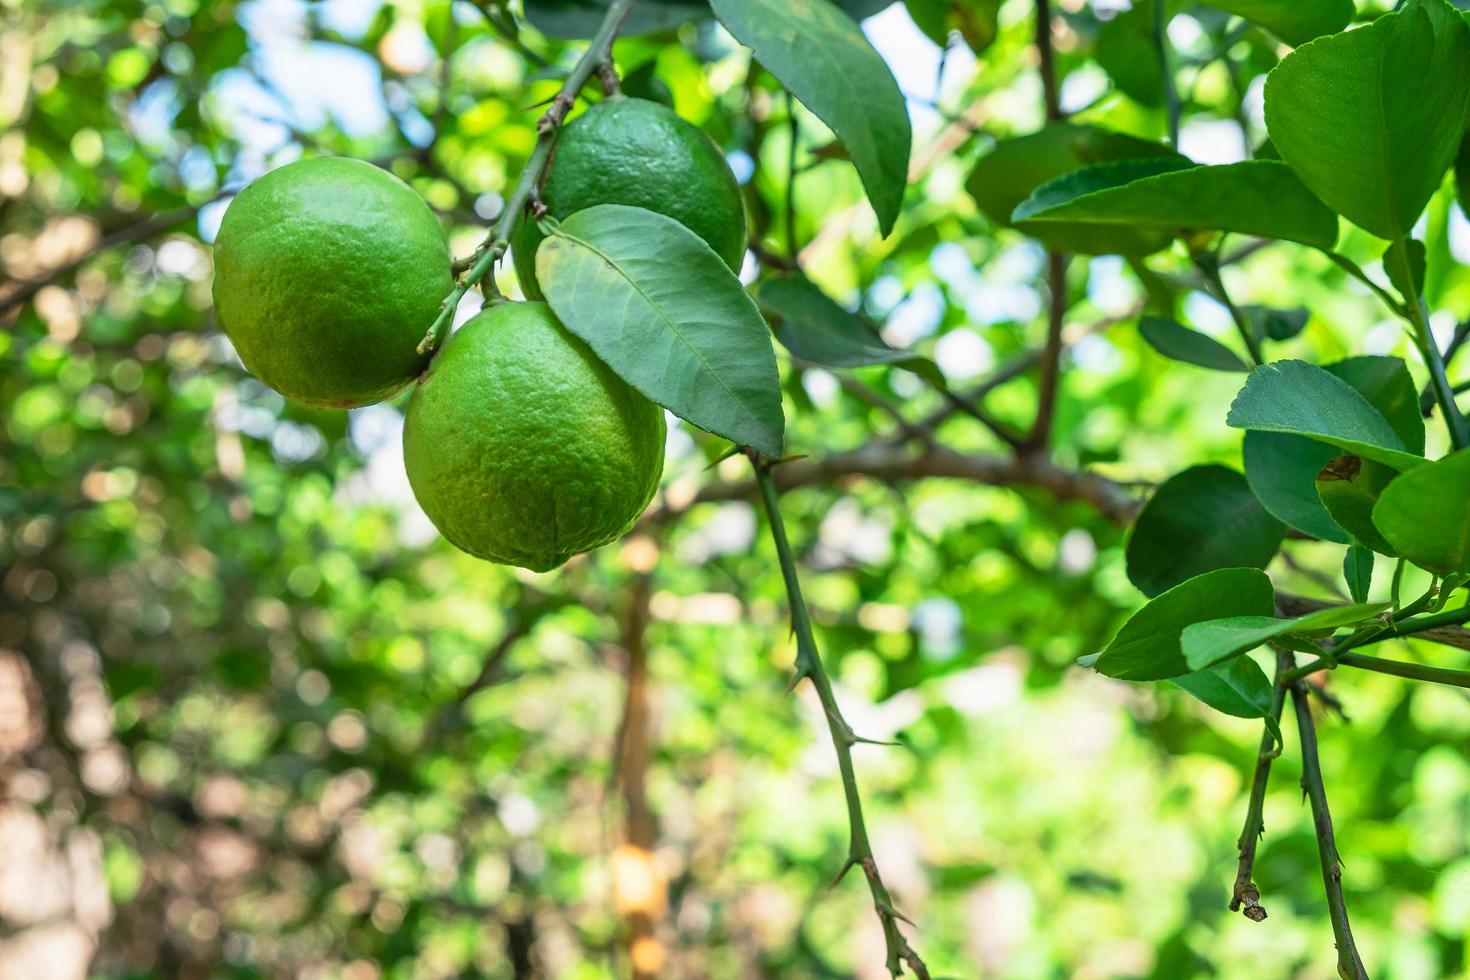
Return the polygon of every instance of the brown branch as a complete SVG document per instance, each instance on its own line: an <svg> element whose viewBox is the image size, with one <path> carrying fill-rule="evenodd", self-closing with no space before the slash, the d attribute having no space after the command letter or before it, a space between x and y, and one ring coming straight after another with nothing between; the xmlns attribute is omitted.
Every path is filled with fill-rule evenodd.
<svg viewBox="0 0 1470 980"><path fill-rule="evenodd" d="M657 822L646 795L646 778L651 752L651 720L646 632L650 616L651 577L647 572L635 572L631 579L631 592L622 630L622 643L626 656L626 689L622 718L617 732L614 780L624 798L625 842L614 865L614 896L619 910L626 918L629 957L634 980L648 980L659 975L664 963L663 949L656 936L656 922L666 903L664 885L652 857L657 835Z"/></svg>
<svg viewBox="0 0 1470 980"><path fill-rule="evenodd" d="M143 240L177 225L191 218L205 205L233 193L233 189L220 192L206 202L181 207L155 215L106 235L90 248L74 258L43 273L40 277L30 280L15 280L16 288L0 295L0 318L22 306L39 292L101 253L118 246Z"/></svg>
<svg viewBox="0 0 1470 980"><path fill-rule="evenodd" d="M1067 255L1054 251L1048 251L1047 256L1048 325L1045 343L1040 359L1041 371L1038 383L1038 405L1033 425L1025 440L1024 448L1032 451L1044 449L1050 438L1061 374L1061 359L1064 342L1063 334L1067 307Z"/></svg>
<svg viewBox="0 0 1470 980"><path fill-rule="evenodd" d="M1001 455L966 455L937 445L916 453L906 448L875 441L850 451L819 458L794 460L771 470L778 491L813 485L839 485L861 477L891 484L926 478L950 478L999 487L1028 487L1043 490L1059 501L1079 501L1089 504L1102 516L1119 524L1128 522L1142 502L1123 485L1093 472L1068 470L1040 457L1015 458ZM677 505L664 504L649 510L639 523L647 525L665 522L699 503L752 499L759 493L755 480L719 481L706 485L689 500Z"/></svg>

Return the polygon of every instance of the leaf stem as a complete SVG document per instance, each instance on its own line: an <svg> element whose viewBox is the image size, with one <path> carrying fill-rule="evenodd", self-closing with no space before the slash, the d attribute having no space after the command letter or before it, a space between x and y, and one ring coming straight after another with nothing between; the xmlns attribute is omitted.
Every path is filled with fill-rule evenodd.
<svg viewBox="0 0 1470 980"><path fill-rule="evenodd" d="M1315 730L1306 685L1298 680L1290 685L1300 738L1303 771L1302 788L1310 802L1317 839L1323 879L1338 956L1338 975L1345 980L1367 980L1368 975L1357 950L1350 926L1342 886L1341 860L1337 850L1334 831L1322 777Z"/></svg>
<svg viewBox="0 0 1470 980"><path fill-rule="evenodd" d="M883 882L868 837L851 754L852 746L861 740L844 719L815 643L811 622L799 582L794 557L780 512L777 491L771 476L773 462L748 449L787 592L792 627L797 644L794 682L809 678L818 695L838 759L849 819L849 854L836 880L840 880L854 865L863 869L883 931L887 950L886 965L892 977L900 976L906 963L920 980L930 978L924 962L910 946L897 925L902 916L895 910L890 894Z"/></svg>
<svg viewBox="0 0 1470 980"><path fill-rule="evenodd" d="M1169 56L1170 52L1167 35L1168 14L1166 0L1153 0L1153 39L1160 65L1162 83L1166 99L1167 108L1170 146L1177 150L1179 144L1180 122L1182 106L1178 93Z"/></svg>
<svg viewBox="0 0 1470 980"><path fill-rule="evenodd" d="M1407 236L1401 236L1386 258L1391 255L1399 268L1400 278L1407 293L1405 297L1409 321L1414 327L1415 339L1430 375L1430 385L1443 414L1453 447L1458 450L1470 447L1470 424L1461 413L1446 375L1445 363L1430 325L1427 304L1419 293L1411 263Z"/></svg>
<svg viewBox="0 0 1470 980"><path fill-rule="evenodd" d="M469 290L493 274L493 268L506 252L517 223L533 198L549 164L557 133L584 85L610 61L612 45L635 0L611 0L598 30L537 125L537 142L503 210L484 241L475 251L470 267L459 277L453 290L443 302L436 318L417 347L420 354L435 350L452 321L459 302Z"/></svg>
<svg viewBox="0 0 1470 980"><path fill-rule="evenodd" d="M1229 906L1230 911L1241 910L1246 917L1258 923L1268 916L1260 901L1260 892L1253 880L1253 867L1259 842L1264 833L1263 808L1272 763L1280 752L1270 723L1264 726L1256 763L1245 823L1237 843L1239 854L1238 869ZM1285 671L1290 662L1289 654L1277 649L1277 678L1273 686L1273 701L1271 717L1278 727L1286 693Z"/></svg>
<svg viewBox="0 0 1470 980"><path fill-rule="evenodd" d="M1410 607L1406 618L1401 618L1380 631L1348 637L1327 654L1308 664L1288 671L1285 678L1290 683L1319 671L1333 668L1341 663L1386 673L1465 686L1453 680L1445 680L1443 675L1457 676L1465 672L1423 667L1423 675L1408 672L1421 669L1418 665L1399 665L1391 661L1381 661L1376 658L1362 657L1348 653L1351 649L1388 639L1408 638L1420 633L1470 622L1470 604L1451 610L1420 616L1413 615L1416 603ZM1396 664L1393 670L1369 665L1365 662L1380 664Z"/></svg>
<svg viewBox="0 0 1470 980"><path fill-rule="evenodd" d="M1200 252L1195 254L1194 261L1216 299L1225 306L1246 346L1254 365L1258 366L1265 363L1263 352L1254 328L1243 312L1233 301L1226 288L1221 275L1219 259L1216 254L1209 252Z"/></svg>
<svg viewBox="0 0 1470 980"><path fill-rule="evenodd" d="M1371 278L1356 262L1339 253L1323 249L1323 254L1330 260L1367 287L1395 314L1408 319L1409 315L1407 307L1398 299Z"/></svg>

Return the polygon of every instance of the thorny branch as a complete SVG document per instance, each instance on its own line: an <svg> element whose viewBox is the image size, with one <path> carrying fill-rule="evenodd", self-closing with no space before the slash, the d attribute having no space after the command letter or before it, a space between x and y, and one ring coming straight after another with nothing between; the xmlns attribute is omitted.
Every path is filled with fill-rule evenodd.
<svg viewBox="0 0 1470 980"><path fill-rule="evenodd" d="M612 46L634 0L611 0L600 27L538 123L536 144L502 212L484 241L475 252L468 270L459 277L453 290L441 305L439 313L417 348L420 354L435 349L452 321L459 302L475 286L484 282L492 292L494 288L493 268L509 248L511 235L543 179L559 129L584 85L610 61Z"/></svg>
<svg viewBox="0 0 1470 980"><path fill-rule="evenodd" d="M835 881L840 879L854 866L862 868L885 936L887 968L893 977L901 976L906 964L920 980L929 980L928 968L900 930L899 921L908 921L895 909L876 862L868 836L851 753L852 746L864 740L855 733L842 715L818 649L796 571L795 560L780 513L778 494L771 475L774 463L753 452L749 454L785 583L797 648L795 684L804 679L811 681L822 706L839 763L849 818L849 854Z"/></svg>
<svg viewBox="0 0 1470 980"><path fill-rule="evenodd" d="M1303 768L1302 787L1311 805L1330 917L1338 953L1338 974L1344 980L1367 980L1368 975L1356 948L1350 926L1342 888L1341 860L1336 847L1335 836L1321 773L1315 731L1308 694L1304 682L1296 681L1291 686L1292 701L1297 719Z"/></svg>

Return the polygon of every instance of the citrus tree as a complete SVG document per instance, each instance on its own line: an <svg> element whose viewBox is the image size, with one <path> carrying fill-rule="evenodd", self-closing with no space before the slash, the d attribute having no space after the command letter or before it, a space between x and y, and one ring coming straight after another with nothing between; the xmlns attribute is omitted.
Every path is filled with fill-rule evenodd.
<svg viewBox="0 0 1470 980"><path fill-rule="evenodd" d="M1052 4L971 0L495 0L414 4L5 6L1 150L6 479L1 748L15 874L0 965L33 975L319 972L324 975L1313 975L1334 955L1340 977L1445 975L1466 964L1466 704L1470 568L1470 432L1452 367L1468 336L1470 19L1447 0ZM1367 851L1370 941L1355 940L1339 835ZM1108 727L1058 724L1101 703L1128 723L1130 748L1088 755ZM28 901L25 879L66 867L64 895ZM827 779L793 783L821 732ZM372 97L329 78L367 67Z"/></svg>

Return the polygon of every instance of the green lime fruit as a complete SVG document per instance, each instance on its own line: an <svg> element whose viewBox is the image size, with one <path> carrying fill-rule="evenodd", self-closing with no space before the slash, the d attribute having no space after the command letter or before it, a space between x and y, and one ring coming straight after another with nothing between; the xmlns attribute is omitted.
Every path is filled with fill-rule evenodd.
<svg viewBox="0 0 1470 980"><path fill-rule="evenodd" d="M263 175L239 193L226 211L215 244L214 302L219 322L246 366L259 379L288 398L317 407L349 408L379 401L404 388L427 367L429 355L416 350L454 284L446 234L431 210L406 183L372 164L348 158L322 157L301 160Z"/></svg>
<svg viewBox="0 0 1470 980"><path fill-rule="evenodd" d="M433 523L452 544L476 557L544 572L626 533L653 496L662 471L666 429L663 411L617 376L540 303L500 303L477 315L452 336L414 391L407 410L404 432L405 467L415 496Z"/></svg>
<svg viewBox="0 0 1470 980"><path fill-rule="evenodd" d="M623 98L601 102L568 124L559 135L541 196L550 216L561 221L577 211L603 203L640 207L674 218L705 241L732 269L738 272L747 246L746 218L740 188L720 149L704 132L658 102ZM535 275L535 252L544 237L533 219L521 220L513 239L513 262L524 294L531 299L544 299Z"/></svg>

